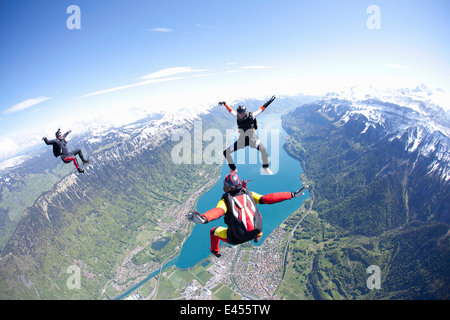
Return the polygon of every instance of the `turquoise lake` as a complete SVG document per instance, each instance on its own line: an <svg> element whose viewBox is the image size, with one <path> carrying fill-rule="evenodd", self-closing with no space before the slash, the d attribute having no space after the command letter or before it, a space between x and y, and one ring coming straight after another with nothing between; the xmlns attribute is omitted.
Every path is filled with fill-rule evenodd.
<svg viewBox="0 0 450 320"><path fill-rule="evenodd" d="M258 135L262 143L266 145L269 154L270 168L274 173L272 176L262 172L259 152L248 147L234 153L234 158L241 180L252 180L247 183L247 188L262 195L269 193L298 190L303 186L299 176L304 172L299 162L288 155L283 148L287 134L281 126L281 115L275 114L262 114L258 119ZM210 246L210 229L216 226L226 226L223 217L203 225L195 225L191 234L185 242L179 255L167 263L161 270L174 265L182 270L192 267L209 256L213 257L209 250ZM259 243L249 242L256 246L260 246L271 232L283 222L288 216L299 208L305 199L309 198L309 191L301 197L270 205L258 205L263 221L263 236ZM197 204L196 208L201 214L215 207L223 195L223 180L230 170L226 162L222 167L221 176L216 185L200 198ZM120 300L160 272L156 271L141 282L116 298Z"/></svg>
<svg viewBox="0 0 450 320"><path fill-rule="evenodd" d="M269 114L258 117L258 136L268 149L270 163L270 167L274 174L270 175L261 172L261 164L259 152L248 147L235 152L234 158L241 180L252 179L247 184L247 188L262 195L270 193L286 191L295 191L303 186L299 176L304 172L299 162L288 155L283 148L287 134L281 126L281 115ZM185 269L193 266L210 255L210 229L216 226L226 227L223 217L203 225L196 225L183 247L175 265L179 268ZM262 241L254 245L261 245L266 237L292 213L300 207L304 200L310 196L306 191L304 196L275 204L267 205L258 205L263 221L263 234ZM201 213L215 207L223 194L223 180L230 170L225 162L221 172L221 177L213 188L200 198L195 208ZM257 156L251 156L249 152L255 152ZM245 157L245 164L240 164L244 158ZM253 158L257 158L257 163L253 162Z"/></svg>

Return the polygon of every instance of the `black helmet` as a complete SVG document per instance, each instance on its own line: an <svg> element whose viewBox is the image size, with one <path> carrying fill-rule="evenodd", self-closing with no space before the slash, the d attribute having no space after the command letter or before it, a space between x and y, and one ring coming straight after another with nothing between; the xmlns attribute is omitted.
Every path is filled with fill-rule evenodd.
<svg viewBox="0 0 450 320"><path fill-rule="evenodd" d="M247 113L247 111L246 107L245 107L241 105L240 104L237 108L237 112L238 114L242 114Z"/></svg>

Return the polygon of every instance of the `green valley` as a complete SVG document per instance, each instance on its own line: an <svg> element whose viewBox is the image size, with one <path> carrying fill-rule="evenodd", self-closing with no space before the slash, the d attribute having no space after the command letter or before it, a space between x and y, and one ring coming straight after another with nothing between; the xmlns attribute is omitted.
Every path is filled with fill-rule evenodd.
<svg viewBox="0 0 450 320"><path fill-rule="evenodd" d="M415 172L423 172L418 162L411 166L415 155L408 154L398 141L385 138L375 131L362 135L363 123L356 121L350 121L344 125L339 124L337 114L321 112L321 104L309 104L298 108L283 120L283 125L291 136L286 146L288 152L302 162L314 202L313 211L294 232L294 238L289 247L290 258L285 272L287 281L280 286L279 291L284 296L315 299L446 299L450 296L448 284L448 271L450 255L448 225L440 220L446 212L443 206L449 195L435 188L449 188L444 185L438 186L433 177L421 176ZM366 282L370 275L366 269L372 265L378 266L381 271L381 288L369 290ZM435 196L427 197L433 191Z"/></svg>

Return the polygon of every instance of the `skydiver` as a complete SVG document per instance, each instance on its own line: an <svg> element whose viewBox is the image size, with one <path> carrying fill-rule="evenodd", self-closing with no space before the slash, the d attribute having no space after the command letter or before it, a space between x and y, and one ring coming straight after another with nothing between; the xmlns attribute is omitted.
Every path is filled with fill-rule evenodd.
<svg viewBox="0 0 450 320"><path fill-rule="evenodd" d="M228 106L226 102L219 102L219 105L224 105L231 114L237 116L237 123L239 131L239 137L235 143L227 148L223 153L227 161L230 168L230 172L236 172L236 166L230 154L247 146L255 148L261 152L263 167L264 171L269 175L273 174L269 167L269 163L267 149L261 142L256 134L257 124L256 117L270 105L276 97L272 96L273 97L269 100L255 112L248 112L245 106L239 105L236 111L229 106Z"/></svg>
<svg viewBox="0 0 450 320"><path fill-rule="evenodd" d="M197 210L187 214L187 219L197 224L204 224L217 219L224 215L224 220L228 227L215 227L210 230L211 252L217 257L221 256L219 250L220 240L227 243L234 245L240 244L252 240L257 243L262 236L262 218L256 204L272 204L299 197L303 194L305 187L293 192L280 192L261 195L247 190L246 181L242 181L236 173L229 173L224 180L223 190L225 192L215 208L209 210L201 215Z"/></svg>
<svg viewBox="0 0 450 320"><path fill-rule="evenodd" d="M65 139L68 134L72 132L70 130L64 134L61 133L60 128L55 134L56 138L57 139L49 140L44 136L42 139L47 145L53 145L53 153L55 157L60 156L64 163L68 163L73 162L79 173L83 173L86 171L80 168L76 159L75 156L78 155L82 161L83 165L89 163L89 160L86 160L83 156L81 149L77 149L69 152L67 146L67 142Z"/></svg>

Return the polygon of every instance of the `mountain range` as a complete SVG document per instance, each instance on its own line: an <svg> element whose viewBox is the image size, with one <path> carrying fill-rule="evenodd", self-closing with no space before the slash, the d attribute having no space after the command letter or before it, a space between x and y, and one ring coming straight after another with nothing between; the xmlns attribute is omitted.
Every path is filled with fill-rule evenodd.
<svg viewBox="0 0 450 320"><path fill-rule="evenodd" d="M352 299L449 299L449 244L450 228L449 131L450 127L444 109L432 102L433 91L423 85L413 89L404 89L383 91L355 88L339 93L330 93L313 103L303 105L283 118L283 125L290 136L286 147L289 153L301 161L311 188L314 201L314 209L319 218L322 241L325 245L324 249L314 254L313 269L309 271L307 286L315 299L347 298ZM364 270L373 264L381 269L381 290L367 290L365 273L355 274L355 270ZM299 237L297 247L293 246L293 259L301 260L301 241ZM331 225L334 229L332 238L326 231ZM301 265L297 264L292 267L299 272ZM337 239L348 239L343 244Z"/></svg>
<svg viewBox="0 0 450 320"><path fill-rule="evenodd" d="M365 88L353 87L348 92L336 93L328 93L323 101L334 107L335 113L340 108L347 108L341 117L342 125L351 119L360 116L365 126L361 133L366 133L371 128L390 136L390 140L396 139L405 140L405 149L410 153L418 151L418 160L428 157L434 159L429 168L429 174L437 173L444 182L450 179L450 147L449 143L450 133L450 100L443 90L433 90L422 84L414 89L386 90L381 92L373 88ZM325 104L322 110L325 114L330 111Z"/></svg>
<svg viewBox="0 0 450 320"><path fill-rule="evenodd" d="M344 92L330 93L322 97L279 97L267 111L284 113L283 126L290 136L284 148L302 163L314 200L314 208L323 224L331 225L341 237L366 238L365 244L344 248L326 247L314 257L314 267L309 274L308 290L315 299L334 298L333 291L339 292L339 298L448 298L450 171L450 129L448 101L444 92L421 85L413 89L381 90L374 88L354 87ZM177 251L187 235L188 225L176 218L192 207L209 182L216 180L220 171L218 166L205 164L193 165L175 165L170 158L175 142L170 140L172 135L180 130L192 131L194 120L202 120L203 130L214 127L222 130L236 126L223 108L211 107L198 111L188 110L176 113L156 114L131 124L117 128L99 127L68 142L72 148L81 147L92 161L83 175L75 174L72 165L64 165L48 151L37 150L1 164L0 193L1 259L0 297L6 299L36 298L45 299L102 299L105 292L114 295L155 269L163 261ZM337 277L338 288L346 281L355 282L348 274L337 276L336 268L349 268L342 261L338 263L329 257L344 254L351 262L361 252L366 252L364 263L379 263L383 274L382 290L378 292L334 288L326 291L317 279ZM77 265L88 282L83 284L85 291L71 291L66 287L67 267ZM163 250L143 252L142 248L161 239L170 240ZM262 101L249 99L241 102L251 109ZM335 264L335 269L320 268L331 261ZM129 262L139 253L139 264ZM293 245L292 258L298 253ZM179 212L172 208L182 206Z"/></svg>

